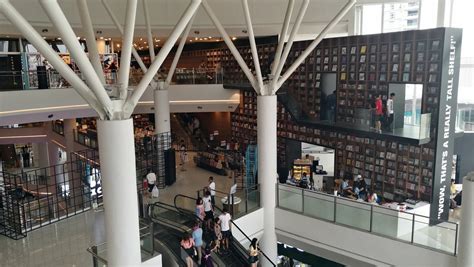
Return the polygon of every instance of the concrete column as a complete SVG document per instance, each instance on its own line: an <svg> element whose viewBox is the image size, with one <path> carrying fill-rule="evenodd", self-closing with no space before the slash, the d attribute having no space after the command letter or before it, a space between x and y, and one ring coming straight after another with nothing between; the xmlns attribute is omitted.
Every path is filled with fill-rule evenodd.
<svg viewBox="0 0 474 267"><path fill-rule="evenodd" d="M170 126L170 111L168 91L165 87L165 83L161 81L158 84L158 89L154 90L154 94L155 128L155 132L158 134L167 133L171 131Z"/></svg>
<svg viewBox="0 0 474 267"><path fill-rule="evenodd" d="M70 159L70 154L75 151L74 146L75 143L74 138L74 132L76 129L76 119L66 119L63 121L64 131L64 135L66 143L66 152L67 156L66 157L68 162Z"/></svg>
<svg viewBox="0 0 474 267"><path fill-rule="evenodd" d="M165 82L161 81L158 84L158 88L154 90L154 100L155 122L155 132L157 136L157 168L156 172L157 178L157 185L160 189L165 187L165 159L164 155L165 151L171 148L171 138L170 115L170 111L168 91L165 85Z"/></svg>
<svg viewBox="0 0 474 267"><path fill-rule="evenodd" d="M277 241L275 229L275 218L276 196L275 192L277 176L277 95L269 96L257 96L257 141L259 157L258 158L258 172L259 182L261 186L261 203L264 214L264 231L260 243L263 251L272 261L277 262L278 255L277 250ZM267 260L261 260L263 266L272 266Z"/></svg>
<svg viewBox="0 0 474 267"><path fill-rule="evenodd" d="M437 21L437 27L449 27L451 12L451 1L453 0L438 0L438 4Z"/></svg>
<svg viewBox="0 0 474 267"><path fill-rule="evenodd" d="M118 266L137 266L141 265L141 260L139 230L137 189L133 121L131 118L126 120L114 120L110 121L98 120L98 130L99 152L101 168L103 195L103 199L105 211L106 241L107 239L107 257L108 265L113 267Z"/></svg>
<svg viewBox="0 0 474 267"><path fill-rule="evenodd" d="M57 184L67 184L67 180L64 175L64 172L59 164L62 164L61 159L59 155L59 147L55 144L51 142L48 142L48 148L49 162L49 166L50 166L48 175L55 178Z"/></svg>
<svg viewBox="0 0 474 267"><path fill-rule="evenodd" d="M457 267L463 267L474 266L474 223L473 225L474 217L474 172L470 172L463 180L462 203L462 209L461 220L459 228L459 236L457 262Z"/></svg>

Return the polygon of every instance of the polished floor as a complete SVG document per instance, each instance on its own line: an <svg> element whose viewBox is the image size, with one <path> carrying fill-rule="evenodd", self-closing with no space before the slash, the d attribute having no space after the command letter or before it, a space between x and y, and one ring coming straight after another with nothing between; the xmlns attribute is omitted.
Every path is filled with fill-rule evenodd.
<svg viewBox="0 0 474 267"><path fill-rule="evenodd" d="M0 267L40 266L44 267L69 266L92 266L92 256L85 250L92 245L104 242L104 234L102 213L92 211L88 211L52 225L47 226L30 232L27 237L21 240L13 240L0 235ZM166 188L161 190L158 198L151 199L152 202L157 201L172 204L174 197L177 193L196 197L197 191L208 185L208 176L214 176L217 191L229 192L234 180L230 179L226 176L221 176L194 166L192 162L193 153L190 153L190 161L186 163L183 170L178 166L176 183Z"/></svg>

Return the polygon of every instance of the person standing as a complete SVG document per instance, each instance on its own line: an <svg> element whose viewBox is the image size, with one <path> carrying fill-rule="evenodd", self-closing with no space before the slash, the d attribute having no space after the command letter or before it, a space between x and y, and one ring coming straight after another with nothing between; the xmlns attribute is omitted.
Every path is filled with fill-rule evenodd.
<svg viewBox="0 0 474 267"><path fill-rule="evenodd" d="M214 266L211 254L211 249L207 248L206 248L204 256L202 257L201 264L202 267L214 267Z"/></svg>
<svg viewBox="0 0 474 267"><path fill-rule="evenodd" d="M192 237L194 241L194 247L197 252L197 262L201 262L202 252L203 238L202 240L203 232L203 231L201 227L200 226L200 222L198 221L196 221L193 228Z"/></svg>
<svg viewBox="0 0 474 267"><path fill-rule="evenodd" d="M334 90L331 94L326 97L327 113L328 120L330 123L334 123L335 121L335 116L337 101L336 90Z"/></svg>
<svg viewBox="0 0 474 267"><path fill-rule="evenodd" d="M257 267L258 261L259 249L257 241L257 238L253 238L251 241L251 243L249 249L249 261L251 265L251 267Z"/></svg>
<svg viewBox="0 0 474 267"><path fill-rule="evenodd" d="M181 246L185 253L181 253L181 256L186 263L186 267L193 267L194 263L192 258L195 254L195 249L194 247L195 243L193 239L190 234L186 232L183 236L180 243Z"/></svg>
<svg viewBox="0 0 474 267"><path fill-rule="evenodd" d="M379 133L383 132L381 130L381 121L383 117L383 107L382 102L381 95L379 95L376 97L375 104L375 112L376 116L375 127L377 132Z"/></svg>
<svg viewBox="0 0 474 267"><path fill-rule="evenodd" d="M187 160L187 155L186 146L183 139L182 141L181 139L180 152L180 161L181 171L185 171L185 164Z"/></svg>
<svg viewBox="0 0 474 267"><path fill-rule="evenodd" d="M231 220L231 216L228 212L227 208L225 207L224 206L223 212L219 217L220 223L221 221L222 242L222 247L226 250L230 249L229 248L229 241L232 236L231 232L231 228L230 224Z"/></svg>
<svg viewBox="0 0 474 267"><path fill-rule="evenodd" d="M211 201L211 196L209 191L206 191L204 196L203 201L205 216L204 221L205 219L206 229L211 230L211 224L213 219L214 221L213 207Z"/></svg>
<svg viewBox="0 0 474 267"><path fill-rule="evenodd" d="M195 215L201 220L204 221L205 215L203 200L201 197L198 197L198 199L196 201Z"/></svg>
<svg viewBox="0 0 474 267"><path fill-rule="evenodd" d="M391 93L388 100L387 101L387 107L388 119L388 123L387 127L389 130L393 130L394 112L394 103L395 93Z"/></svg>
<svg viewBox="0 0 474 267"><path fill-rule="evenodd" d="M210 176L209 179L208 191L210 192L212 206L214 207L215 206L216 184L215 184L213 176Z"/></svg>

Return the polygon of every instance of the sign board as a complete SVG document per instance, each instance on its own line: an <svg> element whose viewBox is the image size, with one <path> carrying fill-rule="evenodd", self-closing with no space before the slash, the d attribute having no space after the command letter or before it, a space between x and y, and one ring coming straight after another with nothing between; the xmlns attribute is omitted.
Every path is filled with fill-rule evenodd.
<svg viewBox="0 0 474 267"><path fill-rule="evenodd" d="M457 105L457 95L459 76L461 47L462 33L461 29L446 28L444 33L443 56L439 101L439 115L437 123L435 163L434 168L434 174L432 183L432 200L430 210L431 223L436 223L440 220L448 220L450 204L450 184L452 169L456 115Z"/></svg>

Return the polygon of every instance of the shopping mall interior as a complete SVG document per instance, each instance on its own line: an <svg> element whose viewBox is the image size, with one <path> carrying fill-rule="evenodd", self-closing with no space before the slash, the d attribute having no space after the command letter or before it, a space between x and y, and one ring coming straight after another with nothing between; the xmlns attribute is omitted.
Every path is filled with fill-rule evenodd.
<svg viewBox="0 0 474 267"><path fill-rule="evenodd" d="M471 0L181 0L38 0L0 0L0 266L292 266L474 266L474 49L474 27L470 19L474 4Z"/></svg>

